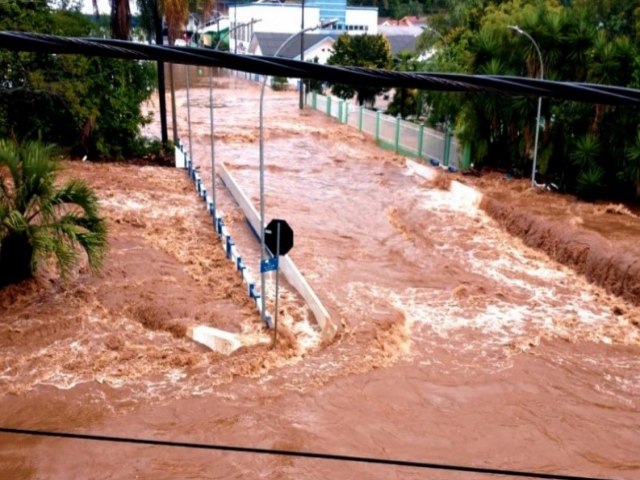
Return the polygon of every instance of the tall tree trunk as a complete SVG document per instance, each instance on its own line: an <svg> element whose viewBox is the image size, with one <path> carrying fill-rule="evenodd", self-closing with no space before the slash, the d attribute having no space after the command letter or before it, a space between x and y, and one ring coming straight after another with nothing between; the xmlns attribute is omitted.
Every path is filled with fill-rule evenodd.
<svg viewBox="0 0 640 480"><path fill-rule="evenodd" d="M131 27L131 15L129 3L129 0L111 0L111 34L112 38L122 40L128 40Z"/></svg>

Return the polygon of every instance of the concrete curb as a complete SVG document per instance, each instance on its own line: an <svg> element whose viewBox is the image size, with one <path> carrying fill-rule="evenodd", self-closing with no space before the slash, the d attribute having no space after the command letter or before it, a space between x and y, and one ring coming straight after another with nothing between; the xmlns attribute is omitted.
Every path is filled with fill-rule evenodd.
<svg viewBox="0 0 640 480"><path fill-rule="evenodd" d="M332 321L328 312L295 264L289 256L284 256L280 258L280 264L281 270L287 280L305 300L314 314L316 321L322 330L323 339L331 339L337 331L337 327ZM229 172L224 164L220 163L218 172L225 185L243 211L252 228L257 232L261 232L259 216L257 211L250 201L242 191Z"/></svg>
<svg viewBox="0 0 640 480"><path fill-rule="evenodd" d="M479 207L484 195L475 189L456 180L452 180L449 189L450 192L475 207ZM428 180L434 180L437 174L441 169L422 164L412 160L407 160L406 164L409 171L418 175Z"/></svg>
<svg viewBox="0 0 640 480"><path fill-rule="evenodd" d="M259 300L261 295L257 293L255 282L248 272L240 254L237 249L227 228L224 224L222 212L214 209L212 198L208 193L200 176L194 167L189 153L184 150L184 147L179 140L175 150L175 162L176 168L185 168L190 178L194 183L198 194L205 203L211 216L214 229L219 238L228 259L233 262L240 273L243 281L247 286L247 292L251 299L254 300L259 313L261 313L262 304ZM202 344L215 351L225 354L231 353L242 345L238 335L211 327L199 325L191 327L187 330L187 336L197 342ZM266 312L265 316L268 328L272 328L271 316Z"/></svg>

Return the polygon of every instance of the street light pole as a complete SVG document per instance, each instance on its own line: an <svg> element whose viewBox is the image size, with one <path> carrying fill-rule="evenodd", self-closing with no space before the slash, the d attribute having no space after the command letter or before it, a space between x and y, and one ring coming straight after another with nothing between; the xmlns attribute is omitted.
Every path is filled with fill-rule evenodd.
<svg viewBox="0 0 640 480"><path fill-rule="evenodd" d="M537 113L536 128L534 144L534 154L531 178L531 183L532 189L536 184L535 177L537 161L538 147L539 133L540 129L541 111L542 98L540 95L538 98ZM528 38L534 46L539 56L540 68L540 79L544 80L544 67L542 54L538 45L532 36L517 26L508 26L508 28Z"/></svg>
<svg viewBox="0 0 640 480"><path fill-rule="evenodd" d="M305 26L304 24L305 4L305 0L302 0L301 9L301 24L300 45L300 61L304 61L304 30ZM304 106L304 79L300 78L299 99L299 109L303 110Z"/></svg>
<svg viewBox="0 0 640 480"><path fill-rule="evenodd" d="M266 306L265 283L265 273L262 266L266 258L265 233L265 216L264 212L265 208L264 193L264 122L263 118L264 102L264 94L268 76L264 75L262 80L259 104L259 177L260 199L260 224L261 260L260 264L261 276L261 316L262 320L266 325ZM279 47L273 56L277 58L283 48L299 35L321 28L325 28L337 22L337 18L328 22L318 24L312 27L308 27L290 35Z"/></svg>
<svg viewBox="0 0 640 480"><path fill-rule="evenodd" d="M213 67L210 67L209 86L210 93L209 97L210 103L210 125L211 147L211 159L212 179L211 183L212 207L212 212L215 222L217 205L216 186L216 171L215 156L214 123L213 91ZM249 22L236 25L231 29L230 29L227 35L229 39L231 34L236 29L259 22L259 19L253 19ZM219 47L222 39L219 35L218 41L215 46L216 51Z"/></svg>

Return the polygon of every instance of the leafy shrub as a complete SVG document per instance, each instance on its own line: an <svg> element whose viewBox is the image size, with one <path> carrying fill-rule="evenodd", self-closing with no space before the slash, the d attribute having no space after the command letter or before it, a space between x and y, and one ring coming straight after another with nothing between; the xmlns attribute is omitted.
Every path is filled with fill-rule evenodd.
<svg viewBox="0 0 640 480"><path fill-rule="evenodd" d="M279 91L283 91L288 90L289 85L288 83L288 79L285 77L276 76L274 77L273 77L271 85L273 90Z"/></svg>
<svg viewBox="0 0 640 480"><path fill-rule="evenodd" d="M52 148L36 142L30 142L20 145L0 139L0 287L20 281L31 276L36 270L39 262L53 256L56 260L60 272L64 277L79 260L78 246L86 252L90 268L96 270L101 268L107 246L107 230L105 220L99 215L97 196L85 182L78 180L69 180L60 187L56 186L56 177L59 166L51 157Z"/></svg>
<svg viewBox="0 0 640 480"><path fill-rule="evenodd" d="M9 137L21 141L39 139L66 147L75 153L101 157L119 157L129 155L139 135L140 126L149 120L141 114L141 105L151 94L154 88L154 64L143 62L71 55L51 55L4 51L0 52L0 137ZM50 10L45 1L39 2L0 2L0 30L24 30L63 35L89 36L93 25L79 13L61 10Z"/></svg>
<svg viewBox="0 0 640 480"><path fill-rule="evenodd" d="M587 200L593 200L601 194L604 182L604 171L599 165L592 165L580 172L577 179L576 194L581 198Z"/></svg>

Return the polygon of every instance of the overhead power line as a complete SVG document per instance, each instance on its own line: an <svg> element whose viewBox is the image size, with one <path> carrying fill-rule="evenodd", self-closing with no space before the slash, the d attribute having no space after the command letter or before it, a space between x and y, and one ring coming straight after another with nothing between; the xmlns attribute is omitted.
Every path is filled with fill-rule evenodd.
<svg viewBox="0 0 640 480"><path fill-rule="evenodd" d="M275 456L281 456L355 463L360 463L413 468L462 472L467 473L558 480L612 480L603 478L521 471L447 464L443 464L414 461L389 459L374 457L344 455L327 453L309 452L213 444L196 443L165 440L74 433L0 427L0 433L44 437L127 444L220 451Z"/></svg>
<svg viewBox="0 0 640 480"><path fill-rule="evenodd" d="M411 88L436 91L480 93L484 92L514 96L528 95L597 104L640 106L640 90L621 87L573 82L562 82L521 77L490 75L475 75L435 72L402 72L354 67L331 66L280 58L235 54L202 48L160 46L141 44L128 41L88 38L63 37L34 33L0 31L0 48L17 51L64 54L77 54L116 58L159 61L180 64L220 67L265 75L304 78L356 86L369 86Z"/></svg>

